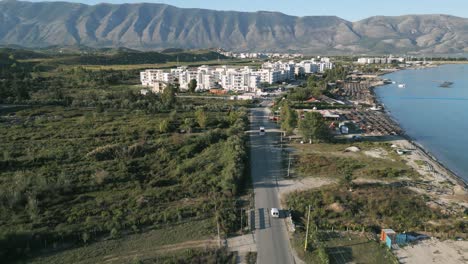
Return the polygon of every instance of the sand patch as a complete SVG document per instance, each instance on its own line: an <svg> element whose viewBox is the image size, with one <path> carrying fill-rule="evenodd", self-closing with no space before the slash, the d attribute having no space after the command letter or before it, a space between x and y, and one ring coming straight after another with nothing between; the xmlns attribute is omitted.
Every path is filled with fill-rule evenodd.
<svg viewBox="0 0 468 264"><path fill-rule="evenodd" d="M442 241L433 238L433 239L422 241L414 245L410 245L395 251L395 253L398 258L400 263L405 264L405 263L410 264L449 264L468 263L468 241L454 241L450 240Z"/></svg>
<svg viewBox="0 0 468 264"><path fill-rule="evenodd" d="M369 150L362 152L366 155L375 158L384 159L388 159L388 152L385 150L381 148L377 148L375 149Z"/></svg>
<svg viewBox="0 0 468 264"><path fill-rule="evenodd" d="M324 178L306 177L308 178L292 179L283 179L278 182L280 199L282 202L286 195L292 192L297 191L302 191L310 189L318 188L330 184L337 182L331 179Z"/></svg>

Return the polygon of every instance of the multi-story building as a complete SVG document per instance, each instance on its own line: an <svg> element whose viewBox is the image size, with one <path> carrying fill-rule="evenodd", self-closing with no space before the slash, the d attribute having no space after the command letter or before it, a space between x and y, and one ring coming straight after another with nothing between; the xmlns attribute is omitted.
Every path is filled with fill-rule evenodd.
<svg viewBox="0 0 468 264"><path fill-rule="evenodd" d="M285 62L280 61L264 63L260 69L253 69L249 67L236 68L225 66L215 68L207 66L201 66L197 68L178 67L167 72L159 69L152 69L146 70L140 73L140 78L142 85L154 87L153 91L159 92L170 84L177 84L183 90L187 90L191 81L196 79L197 83L196 90L208 90L219 85L226 90L249 92L255 92L261 83L265 83L272 84L294 80L295 74L304 73L313 73L334 67L332 62L315 62L315 60L310 61L304 61L298 64L293 61Z"/></svg>
<svg viewBox="0 0 468 264"><path fill-rule="evenodd" d="M157 81L162 81L168 83L172 83L174 80L174 76L172 73L168 72L164 72L163 70L155 69L150 69L140 73L140 78L142 85L147 86L151 86L151 84Z"/></svg>
<svg viewBox="0 0 468 264"><path fill-rule="evenodd" d="M358 58L357 63L360 64L386 64L397 63L401 63L405 62L405 58L401 57L395 57L389 56L391 57L382 57L368 58L364 57L362 58Z"/></svg>
<svg viewBox="0 0 468 264"><path fill-rule="evenodd" d="M329 69L333 69L334 66L333 63L329 62L320 62L319 64L318 62L319 72L323 72L322 73Z"/></svg>

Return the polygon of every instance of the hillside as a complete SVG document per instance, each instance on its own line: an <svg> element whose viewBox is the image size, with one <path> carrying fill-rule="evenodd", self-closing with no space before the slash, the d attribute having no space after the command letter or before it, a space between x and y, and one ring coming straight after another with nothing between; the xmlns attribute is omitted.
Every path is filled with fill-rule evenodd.
<svg viewBox="0 0 468 264"><path fill-rule="evenodd" d="M30 47L43 47L53 45L84 45L92 47L127 47L132 49L147 50L174 48L182 48L186 49L220 47L226 49L240 51L298 51L306 53L404 53L408 52L426 54L430 53L449 54L468 52L468 19L444 15L413 15L394 17L373 17L357 22L350 22L334 16L319 16L297 17L275 12L258 12L254 13L197 9L185 9L163 4L123 4L119 5L107 4L89 5L61 2L39 2L35 3L10 0L0 2L0 44L20 45Z"/></svg>

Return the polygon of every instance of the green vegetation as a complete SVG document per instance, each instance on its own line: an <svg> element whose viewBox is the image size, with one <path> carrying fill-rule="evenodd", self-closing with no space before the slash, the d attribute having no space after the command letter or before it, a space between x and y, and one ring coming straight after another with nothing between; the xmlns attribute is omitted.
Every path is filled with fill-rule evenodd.
<svg viewBox="0 0 468 264"><path fill-rule="evenodd" d="M191 79L193 80L190 80L188 89L189 87L189 92L194 93L196 89L197 85L197 81L195 79Z"/></svg>
<svg viewBox="0 0 468 264"><path fill-rule="evenodd" d="M144 52L126 49L118 50L99 50L83 51L77 54L69 53L59 56L47 56L48 60L46 62L53 65L122 65L145 64L150 64L172 62L191 62L210 61L220 59L226 59L226 57L216 52L206 50L198 51L183 51L166 53L154 52ZM32 56L32 55L25 58L42 58L39 56ZM18 52L17 51L9 51L17 53Z"/></svg>
<svg viewBox="0 0 468 264"><path fill-rule="evenodd" d="M246 256L246 263L249 264L253 264L257 263L257 252L248 252Z"/></svg>
<svg viewBox="0 0 468 264"><path fill-rule="evenodd" d="M296 127L298 122L298 116L296 111L290 107L286 100L286 102L285 103L281 105L280 118L281 116L281 129L285 131L287 135L291 135Z"/></svg>
<svg viewBox="0 0 468 264"><path fill-rule="evenodd" d="M52 56L53 58L34 58L27 62L18 60L11 54L0 54L0 62L3 66L0 72L0 103L8 105L0 109L0 259L11 260L42 257L41 252L54 252L53 256L98 245L104 246L103 255L118 249L111 241L121 244L132 236L143 236L149 232L158 232L161 243L171 244L193 239L206 239L216 235L216 221L220 226L222 236L237 232L240 227L239 212L242 201L238 199L245 185L246 139L244 133L247 123L246 103L202 98L176 98L176 87L170 87L159 95L151 94L144 96L139 93L137 69L109 70L94 70L75 65L55 66L51 59L67 64L75 55ZM180 259L154 256L154 262L182 263L191 262L190 257L203 262L213 262L232 259L230 254L223 256L214 251L188 254ZM193 234L176 235L173 228L186 225ZM133 247L142 247L145 241L139 239ZM127 252L125 248L118 248L123 252Z"/></svg>
<svg viewBox="0 0 468 264"><path fill-rule="evenodd" d="M34 258L27 259L27 263L45 263L49 264L70 263L74 263L80 260L80 263L103 263L107 261L113 263L130 263L136 261L143 261L149 259L156 259L170 257L177 255L185 256L185 261L190 261L189 257L184 253L185 249L194 248L193 252L197 252L197 249L205 249L207 246L207 252L215 252L210 249L215 248L216 242L211 239L215 227L210 219L193 221L182 223L174 223L158 229L150 230L142 230L136 233L129 233L117 238L94 241L83 246L71 248L60 247L60 244L55 244L59 247L50 250L49 254L33 254Z"/></svg>
<svg viewBox="0 0 468 264"><path fill-rule="evenodd" d="M186 250L182 252L174 253L163 256L150 259L146 259L138 262L145 264L150 263L181 264L202 263L212 264L223 263L236 263L236 257L233 252L229 252L224 249L217 250L207 250L203 251L199 250Z"/></svg>
<svg viewBox="0 0 468 264"><path fill-rule="evenodd" d="M295 161L294 167L301 177L305 177L309 176L329 178L344 182L346 176L351 177L351 179L360 178L393 181L397 180L401 177L417 179L419 174L406 164L403 161L399 156L395 154L389 146L389 144L376 142L363 142L350 144L348 143L337 143L326 143L314 144L310 147L305 145L295 145L300 151ZM358 147L360 151L356 153L350 152L345 152L345 149L352 146ZM374 157L364 153L367 151L381 153L382 157Z"/></svg>
<svg viewBox="0 0 468 264"><path fill-rule="evenodd" d="M312 205L313 209L311 213L311 217L319 227L329 229L333 227L342 230L347 227L353 230L362 230L363 228L369 231L376 231L381 227L391 227L397 231L420 230L434 230L440 227L434 226L429 222L432 220L440 220L446 217L440 211L429 208L426 204L426 198L415 193L405 188L374 184L363 184L354 186L353 192L348 191L344 186L332 186L323 188L320 190L293 194L288 199L288 206L294 210L294 215L297 219L301 219L305 217L305 209L308 204ZM442 227L448 231L450 227Z"/></svg>
<svg viewBox="0 0 468 264"><path fill-rule="evenodd" d="M290 100L295 103L305 101L312 97L319 98L325 94L329 94L328 83L333 83L339 80L345 80L347 76L348 69L341 65L337 65L335 68L327 70L321 75L311 75L307 78L307 82L305 86L289 90L287 97Z"/></svg>
<svg viewBox="0 0 468 264"><path fill-rule="evenodd" d="M328 141L332 138L329 130L321 114L317 112L304 112L304 118L299 121L299 130L303 137L303 138L312 142Z"/></svg>
<svg viewBox="0 0 468 264"><path fill-rule="evenodd" d="M246 123L245 112L232 112L226 117L217 113L210 113L209 132L204 132L201 127L194 125L190 129L197 134L186 135L175 133L164 134L158 131L159 121L171 119L167 114L152 115L141 112L106 111L101 113L91 110L56 107L40 107L16 112L0 129L1 145L3 156L0 162L1 214L0 240L7 256L24 251L27 247L32 249L61 241L93 240L105 235L118 236L127 231L135 232L149 226L156 227L170 223L209 218L215 215L214 206L218 206L218 216L224 234L235 231L237 225L236 204L231 198L238 194L243 180L243 160L246 156L243 135ZM181 120L195 119L194 113L179 113L169 123L170 131L177 131L187 123ZM228 117L234 113L239 117L234 121ZM212 196L219 196L215 201Z"/></svg>

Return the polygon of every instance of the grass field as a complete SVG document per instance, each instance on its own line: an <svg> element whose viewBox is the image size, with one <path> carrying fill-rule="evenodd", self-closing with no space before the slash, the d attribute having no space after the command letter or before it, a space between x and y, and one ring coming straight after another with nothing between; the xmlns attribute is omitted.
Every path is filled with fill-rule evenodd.
<svg viewBox="0 0 468 264"><path fill-rule="evenodd" d="M49 264L61 263L127 263L141 260L159 258L172 252L171 248L177 252L176 246L168 247L168 245L179 245L179 251L184 249L182 245L178 244L186 241L200 241L213 240L216 230L216 225L211 220L203 220L201 221L194 221L134 234L131 234L119 239L112 239L99 241L82 247L65 250L60 250L56 251L50 250L48 254L42 254L37 257L28 259L28 263L51 263ZM198 243L198 245L187 244L188 248L196 248L201 245L204 250L203 243ZM211 249L214 243L209 243Z"/></svg>
<svg viewBox="0 0 468 264"><path fill-rule="evenodd" d="M390 144L382 142L357 142L355 143L323 143L310 145L308 144L293 144L293 147L298 150L294 153L295 159L294 168L299 177L323 177L341 180L347 175L351 175L354 179L359 178L365 179L388 180L394 180L403 177L416 178L420 176L410 167L390 148ZM360 148L360 152L346 152L345 149L352 146Z"/></svg>

